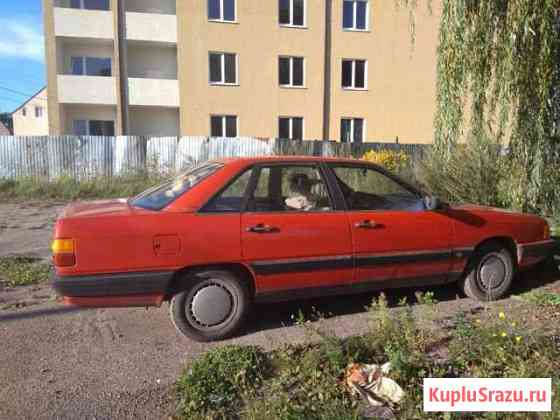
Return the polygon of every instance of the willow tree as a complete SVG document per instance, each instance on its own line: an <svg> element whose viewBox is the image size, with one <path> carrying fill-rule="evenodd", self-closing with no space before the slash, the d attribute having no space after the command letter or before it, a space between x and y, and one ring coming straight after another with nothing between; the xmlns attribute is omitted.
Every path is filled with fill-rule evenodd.
<svg viewBox="0 0 560 420"><path fill-rule="evenodd" d="M522 208L550 210L550 202L560 206L560 185L553 184L560 181L560 29L560 0L435 0L441 2L441 9L437 69L437 106L434 125L436 151L443 156L453 152L454 147L462 138L471 141L489 141L509 146L509 179L512 204ZM425 2L430 9L436 5L433 0L395 0L399 4L410 8L412 33L414 33L414 9Z"/></svg>

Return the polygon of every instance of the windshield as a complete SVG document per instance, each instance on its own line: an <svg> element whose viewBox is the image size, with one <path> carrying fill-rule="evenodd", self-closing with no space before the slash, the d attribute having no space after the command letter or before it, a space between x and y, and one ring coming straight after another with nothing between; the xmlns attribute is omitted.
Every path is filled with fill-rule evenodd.
<svg viewBox="0 0 560 420"><path fill-rule="evenodd" d="M150 189L140 194L131 201L130 205L150 210L161 210L170 204L176 199L214 173L224 165L218 163L207 163L194 168L171 181L159 186Z"/></svg>

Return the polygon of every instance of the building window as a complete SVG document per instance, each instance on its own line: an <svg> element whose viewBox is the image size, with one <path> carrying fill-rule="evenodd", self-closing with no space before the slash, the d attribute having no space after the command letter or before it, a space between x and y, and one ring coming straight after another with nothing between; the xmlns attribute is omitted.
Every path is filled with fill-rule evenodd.
<svg viewBox="0 0 560 420"><path fill-rule="evenodd" d="M38 118L39 118L43 117L43 107L37 106L35 108L35 117Z"/></svg>
<svg viewBox="0 0 560 420"><path fill-rule="evenodd" d="M279 57L279 85L287 87L304 87L304 59L301 57Z"/></svg>
<svg viewBox="0 0 560 420"><path fill-rule="evenodd" d="M303 118L299 117L279 117L279 139L299 140L303 140Z"/></svg>
<svg viewBox="0 0 560 420"><path fill-rule="evenodd" d="M110 10L110 0L70 0L70 7L77 9L98 10Z"/></svg>
<svg viewBox="0 0 560 420"><path fill-rule="evenodd" d="M106 136L115 136L114 121L87 120L73 120L73 135Z"/></svg>
<svg viewBox="0 0 560 420"><path fill-rule="evenodd" d="M364 120L361 118L343 118L341 121L341 142L346 143L362 143L364 138Z"/></svg>
<svg viewBox="0 0 560 420"><path fill-rule="evenodd" d="M231 22L235 22L236 18L236 7L235 0L208 0L208 19L214 21Z"/></svg>
<svg viewBox="0 0 560 420"><path fill-rule="evenodd" d="M367 85L366 86L367 74L367 62L364 60L342 60L342 87L348 89L365 89Z"/></svg>
<svg viewBox="0 0 560 420"><path fill-rule="evenodd" d="M209 53L210 81L211 84L237 84L237 55L229 53Z"/></svg>
<svg viewBox="0 0 560 420"><path fill-rule="evenodd" d="M343 7L343 28L347 30L352 30L363 31L368 30L369 1L365 0L344 0Z"/></svg>
<svg viewBox="0 0 560 420"><path fill-rule="evenodd" d="M211 137L238 137L238 124L236 116L227 115L223 115L217 116L211 116Z"/></svg>
<svg viewBox="0 0 560 420"><path fill-rule="evenodd" d="M27 115L27 110L24 106L22 109L22 113L23 117L26 117Z"/></svg>
<svg viewBox="0 0 560 420"><path fill-rule="evenodd" d="M111 58L83 57L71 57L71 75L77 75L100 76L108 77L112 76L112 71Z"/></svg>
<svg viewBox="0 0 560 420"><path fill-rule="evenodd" d="M281 25L301 27L305 26L305 0L279 0L279 22Z"/></svg>

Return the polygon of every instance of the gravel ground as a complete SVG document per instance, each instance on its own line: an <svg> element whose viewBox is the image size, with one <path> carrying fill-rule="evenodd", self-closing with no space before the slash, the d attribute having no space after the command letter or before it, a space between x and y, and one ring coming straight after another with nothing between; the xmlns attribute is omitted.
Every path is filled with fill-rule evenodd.
<svg viewBox="0 0 560 420"><path fill-rule="evenodd" d="M174 411L173 384L186 363L212 346L219 346L225 343L202 344L191 341L176 332L168 318L166 305L157 309L115 309L81 310L60 305L54 298L47 284L0 291L0 302L6 309L0 311L0 419L77 419L168 418ZM301 342L309 338L301 328L293 324L291 316L300 309L311 315L314 306L321 312L335 316L320 322L340 336L359 334L367 327L367 314L364 308L371 300L372 294L281 304L257 306L245 332L227 343L257 344L269 349L287 343ZM0 256L18 254L47 257L52 227L62 203L21 203L17 204L0 204ZM458 311L475 311L481 308L480 304L456 296L457 290L452 286L435 289L439 319L451 319ZM542 284L560 291L560 275L555 270L544 273L527 273L517 288L517 292ZM511 298L494 303L496 307L513 309L523 303ZM412 290L391 292L389 299L395 302L403 296L412 297ZM422 317L422 306L415 305L417 316Z"/></svg>

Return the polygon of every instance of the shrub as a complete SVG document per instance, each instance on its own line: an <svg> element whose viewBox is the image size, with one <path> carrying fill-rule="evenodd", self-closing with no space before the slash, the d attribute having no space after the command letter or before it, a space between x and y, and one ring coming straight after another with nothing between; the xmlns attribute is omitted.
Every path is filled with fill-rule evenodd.
<svg viewBox="0 0 560 420"><path fill-rule="evenodd" d="M502 206L510 201L502 192L505 187L503 182L507 173L506 161L502 155L500 145L490 141L470 141L464 144L459 144L449 153L444 153L436 148L430 149L420 167L419 176L420 183L433 194L451 202L469 202L492 206Z"/></svg>
<svg viewBox="0 0 560 420"><path fill-rule="evenodd" d="M238 407L243 393L249 386L253 387L257 385L266 370L266 359L261 349L253 346L246 346L231 345L213 349L192 363L189 370L184 372L177 384L177 388L180 400L179 407L179 413L184 419L202 418L211 413L226 416Z"/></svg>
<svg viewBox="0 0 560 420"><path fill-rule="evenodd" d="M409 155L402 151L398 152L384 149L378 151L372 150L365 153L362 159L376 164L383 167L388 170L395 173L402 173L409 169L411 163L411 159Z"/></svg>

